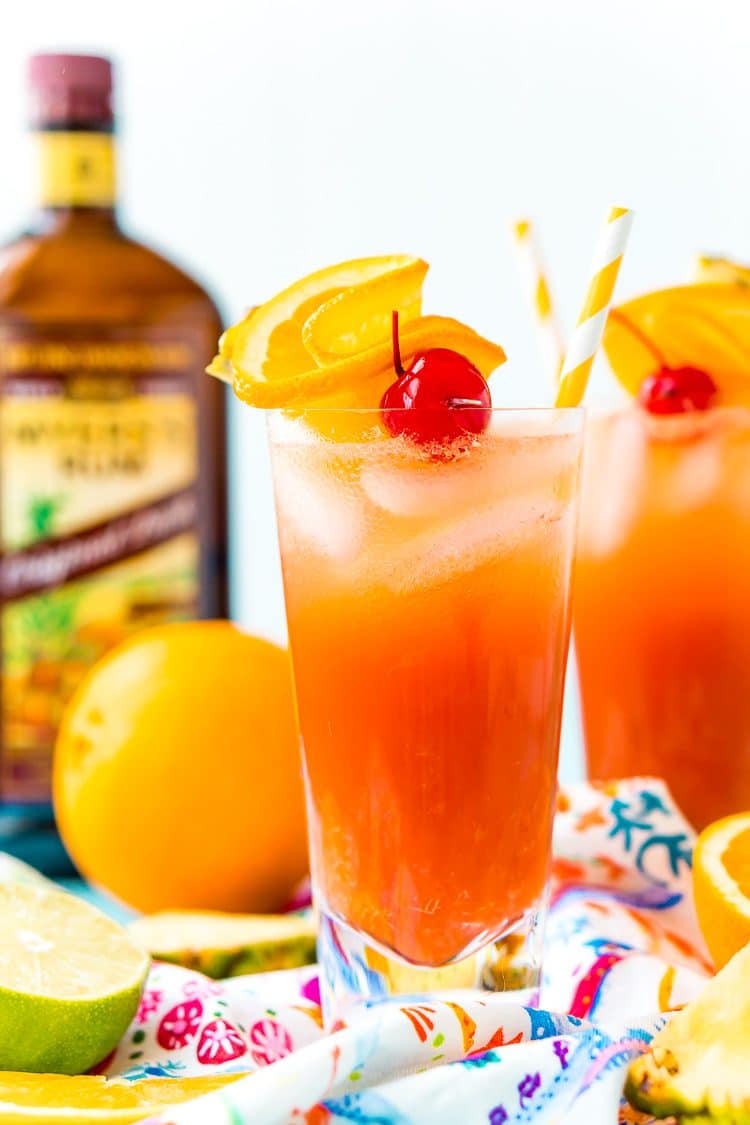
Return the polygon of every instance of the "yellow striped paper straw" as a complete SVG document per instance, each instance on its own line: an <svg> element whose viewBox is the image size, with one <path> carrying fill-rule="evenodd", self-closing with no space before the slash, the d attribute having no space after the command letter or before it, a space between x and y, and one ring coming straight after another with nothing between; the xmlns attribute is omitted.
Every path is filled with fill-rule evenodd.
<svg viewBox="0 0 750 1125"><path fill-rule="evenodd" d="M595 252L591 278L582 310L569 344L562 369L556 403L560 407L572 407L580 405L583 399L595 357L601 341L623 255L632 226L633 212L628 208L614 207L610 212Z"/></svg>
<svg viewBox="0 0 750 1125"><path fill-rule="evenodd" d="M537 332L545 363L549 370L552 383L556 388L563 361L564 349L562 333L555 309L538 242L531 219L520 219L513 223L512 231L525 279L528 296L537 328Z"/></svg>

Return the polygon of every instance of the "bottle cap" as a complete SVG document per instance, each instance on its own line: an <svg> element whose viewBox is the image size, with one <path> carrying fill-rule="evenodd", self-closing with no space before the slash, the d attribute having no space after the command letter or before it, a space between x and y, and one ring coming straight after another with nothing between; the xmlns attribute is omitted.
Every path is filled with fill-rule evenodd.
<svg viewBox="0 0 750 1125"><path fill-rule="evenodd" d="M28 65L28 81L31 104L31 124L35 127L105 130L111 128L113 123L112 98L112 64L108 59L98 56L44 53L31 56Z"/></svg>

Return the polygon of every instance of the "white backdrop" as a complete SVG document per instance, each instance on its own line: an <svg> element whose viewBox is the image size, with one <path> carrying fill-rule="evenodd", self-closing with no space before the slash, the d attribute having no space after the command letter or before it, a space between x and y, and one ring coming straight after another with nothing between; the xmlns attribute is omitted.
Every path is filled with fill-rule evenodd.
<svg viewBox="0 0 750 1125"><path fill-rule="evenodd" d="M229 318L313 267L356 255L398 250L415 251L433 264L427 306L461 317L504 343L513 361L505 374L536 399L545 392L535 343L507 234L508 219L530 212L539 222L561 309L568 324L577 310L598 225L609 203L626 203L639 211L620 293L681 279L695 249L726 250L750 259L750 142L750 4L736 0L479 0L61 0L6 0L0 12L0 233L11 233L22 217L26 200L22 153L24 58L35 49L91 50L115 55L118 71L126 220L134 231L172 254L209 284ZM262 428L250 410L233 412L233 587L235 616L261 633L282 636L283 620Z"/></svg>

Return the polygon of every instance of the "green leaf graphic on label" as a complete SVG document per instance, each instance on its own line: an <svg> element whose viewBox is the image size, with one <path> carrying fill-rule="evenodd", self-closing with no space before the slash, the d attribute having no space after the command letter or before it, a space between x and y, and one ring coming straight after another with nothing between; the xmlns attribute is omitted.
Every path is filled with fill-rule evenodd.
<svg viewBox="0 0 750 1125"><path fill-rule="evenodd" d="M51 639L56 634L66 634L73 627L75 610L81 595L63 590L38 596L21 603L22 626L28 633L45 635Z"/></svg>
<svg viewBox="0 0 750 1125"><path fill-rule="evenodd" d="M67 498L61 495L50 495L38 494L31 497L28 502L26 517L30 535L35 540L42 540L52 537L55 532L55 522Z"/></svg>

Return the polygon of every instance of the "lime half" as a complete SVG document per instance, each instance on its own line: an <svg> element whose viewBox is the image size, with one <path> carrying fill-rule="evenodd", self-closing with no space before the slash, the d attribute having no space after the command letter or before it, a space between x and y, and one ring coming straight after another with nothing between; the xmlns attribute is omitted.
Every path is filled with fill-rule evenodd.
<svg viewBox="0 0 750 1125"><path fill-rule="evenodd" d="M66 893L31 884L0 884L0 1070L80 1074L95 1065L115 1047L135 1014L149 967L149 957L125 930L94 907Z"/></svg>

